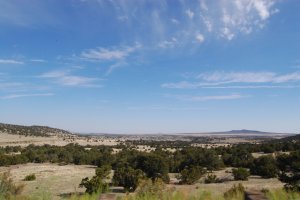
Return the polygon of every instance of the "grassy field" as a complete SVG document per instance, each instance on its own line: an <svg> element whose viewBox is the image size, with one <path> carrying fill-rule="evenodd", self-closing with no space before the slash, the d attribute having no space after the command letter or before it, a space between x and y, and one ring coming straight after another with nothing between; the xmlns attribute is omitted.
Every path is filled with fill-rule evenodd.
<svg viewBox="0 0 300 200"><path fill-rule="evenodd" d="M11 176L16 184L25 184L24 190L22 194L32 196L40 196L41 193L46 194L52 198L50 199L60 199L59 195L63 195L76 192L84 192L84 188L79 188L78 186L81 181L83 177L92 177L95 173L95 167L86 165L68 165L60 166L56 164L51 164L47 163L41 164L31 164L18 165L7 167L1 167L0 172L10 171ZM29 174L36 174L36 180L32 181L22 181Z"/></svg>
<svg viewBox="0 0 300 200"><path fill-rule="evenodd" d="M45 163L41 164L36 164L30 163L28 164L11 166L9 167L1 167L0 172L10 171L11 176L16 184L26 184L23 193L24 195L35 196L47 195L51 197L51 199L60 199L63 194L63 196L72 193L79 193L84 192L84 189L78 187L79 184L84 177L92 177L95 173L95 167L87 165L65 165L61 166L56 164ZM231 188L235 184L242 183L247 190L256 190L267 189L272 190L282 188L283 184L277 179L265 179L255 176L251 176L248 181L229 181L222 183L203 184L203 178L197 183L193 185L181 185L177 184L176 174L170 174L171 183L166 186L173 191L178 191L183 194L198 194L199 192L212 191L214 195L220 196ZM232 180L231 168L226 168L226 169L214 172L213 172L218 178L223 179ZM36 180L32 181L22 181L29 174L36 174Z"/></svg>

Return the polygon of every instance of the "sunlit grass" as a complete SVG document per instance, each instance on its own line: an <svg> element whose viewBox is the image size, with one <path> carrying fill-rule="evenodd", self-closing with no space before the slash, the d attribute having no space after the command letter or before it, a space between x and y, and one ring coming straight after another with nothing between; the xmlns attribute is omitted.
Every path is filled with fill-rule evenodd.
<svg viewBox="0 0 300 200"><path fill-rule="evenodd" d="M276 189L278 190L273 190L266 192L266 196L268 200L300 200L300 193L295 192L291 191L288 192L282 189Z"/></svg>

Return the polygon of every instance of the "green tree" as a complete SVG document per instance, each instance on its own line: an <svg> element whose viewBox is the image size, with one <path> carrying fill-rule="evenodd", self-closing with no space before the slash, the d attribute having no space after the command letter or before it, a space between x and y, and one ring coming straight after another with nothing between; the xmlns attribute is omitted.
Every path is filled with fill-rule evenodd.
<svg viewBox="0 0 300 200"><path fill-rule="evenodd" d="M170 182L169 181L169 175L168 177L169 168L168 164L164 158L158 155L154 154L148 154L150 155L145 155L137 156L136 160L137 164L136 168L139 169L140 169L145 172L147 177L152 179L152 181L157 180L155 179L160 178L166 183Z"/></svg>
<svg viewBox="0 0 300 200"><path fill-rule="evenodd" d="M143 171L139 169L136 169L136 170L129 166L122 166L124 167L120 167L115 170L113 178L113 184L119 186L123 186L125 190L125 191L134 192L141 180L145 178L145 175Z"/></svg>
<svg viewBox="0 0 300 200"><path fill-rule="evenodd" d="M111 166L106 165L96 169L96 175L94 176L90 179L87 177L83 179L82 180L79 186L81 187L85 187L86 188L86 192L90 194L98 192L101 193L108 191L109 187L108 183L104 181L107 179L109 175L111 170Z"/></svg>
<svg viewBox="0 0 300 200"><path fill-rule="evenodd" d="M182 170L180 173L179 179L181 184L192 184L194 183L201 178L201 176L205 174L207 172L202 167L198 166L190 166L192 167L188 167Z"/></svg>
<svg viewBox="0 0 300 200"><path fill-rule="evenodd" d="M236 168L238 169L233 169L232 172L235 180L248 180L249 175L250 177L250 172L245 168Z"/></svg>
<svg viewBox="0 0 300 200"><path fill-rule="evenodd" d="M281 181L286 183L285 186L286 189L298 192L300 192L300 150L293 152L289 155L282 155L278 156L277 161L279 168L281 172L279 177Z"/></svg>
<svg viewBox="0 0 300 200"><path fill-rule="evenodd" d="M279 171L276 164L276 160L271 156L262 156L254 160L253 164L250 171L251 171L251 174L263 176L261 177L265 178L272 178L277 176Z"/></svg>

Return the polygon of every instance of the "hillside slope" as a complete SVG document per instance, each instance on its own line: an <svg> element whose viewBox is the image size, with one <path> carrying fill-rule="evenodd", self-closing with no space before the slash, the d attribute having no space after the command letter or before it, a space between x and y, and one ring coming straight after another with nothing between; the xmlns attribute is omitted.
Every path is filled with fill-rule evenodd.
<svg viewBox="0 0 300 200"><path fill-rule="evenodd" d="M65 134L72 134L68 131L66 131L61 129L53 128L45 126L32 126L14 125L10 124L0 123L0 133L5 133L17 135L33 136L37 136L48 137L52 135Z"/></svg>

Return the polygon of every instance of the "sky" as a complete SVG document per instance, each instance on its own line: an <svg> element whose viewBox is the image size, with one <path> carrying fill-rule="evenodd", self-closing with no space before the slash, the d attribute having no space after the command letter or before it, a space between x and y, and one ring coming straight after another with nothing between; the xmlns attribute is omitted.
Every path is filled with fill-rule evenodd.
<svg viewBox="0 0 300 200"><path fill-rule="evenodd" d="M300 133L300 1L293 0L132 0L0 0L0 122L27 125L45 125L83 133L189 133L243 129L295 133Z"/></svg>

